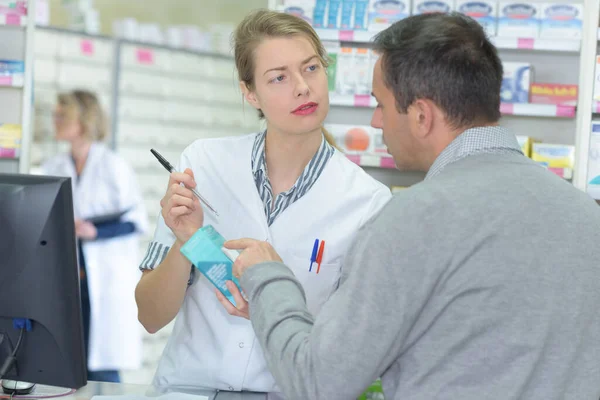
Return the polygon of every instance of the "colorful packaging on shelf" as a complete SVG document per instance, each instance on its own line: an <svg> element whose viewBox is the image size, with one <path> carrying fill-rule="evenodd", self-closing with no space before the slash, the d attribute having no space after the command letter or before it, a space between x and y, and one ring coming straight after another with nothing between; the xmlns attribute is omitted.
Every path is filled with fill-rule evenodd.
<svg viewBox="0 0 600 400"><path fill-rule="evenodd" d="M354 27L353 25L354 30L366 30L368 25L368 20L369 0L355 0L354 23Z"/></svg>
<svg viewBox="0 0 600 400"><path fill-rule="evenodd" d="M9 14L21 16L27 16L27 2L20 0L0 0L0 14Z"/></svg>
<svg viewBox="0 0 600 400"><path fill-rule="evenodd" d="M532 148L531 159L548 168L553 168L557 169L566 168L572 169L574 165L575 150L574 146L557 144L539 143L533 143Z"/></svg>
<svg viewBox="0 0 600 400"><path fill-rule="evenodd" d="M378 32L385 29L394 23L407 17L410 16L411 10L412 0L369 0L369 19L368 30Z"/></svg>
<svg viewBox="0 0 600 400"><path fill-rule="evenodd" d="M332 29L339 29L341 22L341 12L342 0L328 0L327 19L327 28Z"/></svg>
<svg viewBox="0 0 600 400"><path fill-rule="evenodd" d="M600 121L592 121L592 130L590 140L590 145L588 165L588 178L587 193L595 199L600 200Z"/></svg>
<svg viewBox="0 0 600 400"><path fill-rule="evenodd" d="M381 129L371 128L372 136L372 150L376 153L386 153L387 155L387 147L384 142L383 138L383 134Z"/></svg>
<svg viewBox="0 0 600 400"><path fill-rule="evenodd" d="M22 130L21 125L15 124L0 124L0 158L15 158L19 157L20 153L21 144L22 136Z"/></svg>
<svg viewBox="0 0 600 400"><path fill-rule="evenodd" d="M233 281L239 289L239 283L232 273L233 260L224 251L230 252L232 251L223 248L225 240L211 225L207 225L197 231L181 248L181 252L211 283L235 306L235 301L233 296L226 286L226 281Z"/></svg>
<svg viewBox="0 0 600 400"><path fill-rule="evenodd" d="M340 25L340 29L345 30L352 30L354 23L354 18L355 0L342 0L341 12Z"/></svg>
<svg viewBox="0 0 600 400"><path fill-rule="evenodd" d="M454 11L455 7L455 0L413 0L412 14L415 15L433 13L448 13Z"/></svg>
<svg viewBox="0 0 600 400"><path fill-rule="evenodd" d="M533 73L531 64L527 63L509 62L503 63L504 72L501 93L501 101L507 103L529 103L529 91Z"/></svg>
<svg viewBox="0 0 600 400"><path fill-rule="evenodd" d="M297 16L307 21L312 25L314 12L315 0L284 0L283 12Z"/></svg>
<svg viewBox="0 0 600 400"><path fill-rule="evenodd" d="M329 64L327 70L328 84L328 88L329 92L336 92L337 75L338 61L338 56L340 49L339 42L334 43L328 42L324 44L329 58Z"/></svg>
<svg viewBox="0 0 600 400"><path fill-rule="evenodd" d="M313 18L313 28L325 28L327 25L327 12L328 0L317 0L314 7Z"/></svg>
<svg viewBox="0 0 600 400"><path fill-rule="evenodd" d="M540 38L551 39L581 39L582 35L583 21L583 4L573 4L573 2L564 2L560 3L546 3L542 6L540 26Z"/></svg>
<svg viewBox="0 0 600 400"><path fill-rule="evenodd" d="M354 51L354 65L353 70L356 76L355 83L355 87L354 94L361 95L367 95L371 93L371 89L372 83L369 79L370 77L370 54L369 49L365 48L355 48Z"/></svg>
<svg viewBox="0 0 600 400"><path fill-rule="evenodd" d="M526 3L522 1L499 1L499 8L498 25L497 36L502 37L535 38L539 37L541 7L542 8L541 4L533 3Z"/></svg>
<svg viewBox="0 0 600 400"><path fill-rule="evenodd" d="M373 147L373 128L367 126L340 124L326 124L325 127L332 135L341 151L348 154L361 154L371 152Z"/></svg>
<svg viewBox="0 0 600 400"><path fill-rule="evenodd" d="M11 60L0 60L0 86L22 86L24 83L24 71L25 69L23 61Z"/></svg>
<svg viewBox="0 0 600 400"><path fill-rule="evenodd" d="M457 0L456 6L456 10L461 13L471 17L480 23L484 28L488 36L496 36L497 28L497 23L498 9L496 0Z"/></svg>
<svg viewBox="0 0 600 400"><path fill-rule="evenodd" d="M356 87L356 72L354 69L354 53L353 48L347 47L342 47L338 53L337 58L336 87L336 92L341 95L353 95Z"/></svg>
<svg viewBox="0 0 600 400"><path fill-rule="evenodd" d="M578 98L578 85L549 84L536 82L531 84L530 89L530 102L538 104L552 104L561 105L576 106Z"/></svg>
<svg viewBox="0 0 600 400"><path fill-rule="evenodd" d="M527 136L523 136L517 135L516 137L519 144L524 155L528 157L531 157L531 153L532 145L535 141L531 137Z"/></svg>

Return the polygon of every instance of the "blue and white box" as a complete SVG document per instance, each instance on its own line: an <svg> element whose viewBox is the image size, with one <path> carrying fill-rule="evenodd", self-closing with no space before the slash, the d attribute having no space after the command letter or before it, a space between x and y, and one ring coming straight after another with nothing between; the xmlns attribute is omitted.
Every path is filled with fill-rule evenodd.
<svg viewBox="0 0 600 400"><path fill-rule="evenodd" d="M236 304L232 294L227 288L226 281L232 281L241 291L238 280L233 276L232 269L236 252L223 247L225 240L211 225L206 225L200 229L182 246L180 251L222 294L235 306Z"/></svg>
<svg viewBox="0 0 600 400"><path fill-rule="evenodd" d="M341 18L342 0L329 0L328 4L327 15L327 28L332 29L339 29L341 24Z"/></svg>
<svg viewBox="0 0 600 400"><path fill-rule="evenodd" d="M542 5L538 3L527 3L523 1L499 1L498 29L497 34L500 37L535 38L539 37L540 23L540 18Z"/></svg>
<svg viewBox="0 0 600 400"><path fill-rule="evenodd" d="M394 23L405 18L409 17L411 12L412 0L370 0L369 5L369 21L368 30L371 31L378 32L387 28Z"/></svg>
<svg viewBox="0 0 600 400"><path fill-rule="evenodd" d="M415 15L433 13L449 13L455 10L455 0L413 0L412 14Z"/></svg>
<svg viewBox="0 0 600 400"><path fill-rule="evenodd" d="M474 19L482 25L487 35L490 37L496 36L497 30L498 6L497 1L483 0L457 0L456 7L457 11Z"/></svg>
<svg viewBox="0 0 600 400"><path fill-rule="evenodd" d="M368 20L369 12L368 14L369 6L369 0L355 0L354 17L354 25L353 30L366 30L368 25Z"/></svg>
<svg viewBox="0 0 600 400"><path fill-rule="evenodd" d="M509 62L505 62L503 65L504 72L501 91L501 101L505 103L529 103L530 85L533 73L531 64L527 63Z"/></svg>
<svg viewBox="0 0 600 400"><path fill-rule="evenodd" d="M325 28L327 25L327 12L328 0L316 0L313 15L313 28Z"/></svg>
<svg viewBox="0 0 600 400"><path fill-rule="evenodd" d="M340 29L345 30L350 30L353 28L354 22L355 0L342 0L341 14L340 23Z"/></svg>
<svg viewBox="0 0 600 400"><path fill-rule="evenodd" d="M595 199L600 200L600 121L592 121L592 130L590 140L590 145L588 165L588 178L587 193Z"/></svg>
<svg viewBox="0 0 600 400"><path fill-rule="evenodd" d="M23 61L15 60L0 60L0 86L4 86L8 85L15 86L23 86L24 82L24 78L25 66Z"/></svg>
<svg viewBox="0 0 600 400"><path fill-rule="evenodd" d="M581 39L583 26L583 15L584 9L583 4L579 4L572 2L564 2L560 3L547 3L543 4L541 12L540 31L540 38L551 39Z"/></svg>

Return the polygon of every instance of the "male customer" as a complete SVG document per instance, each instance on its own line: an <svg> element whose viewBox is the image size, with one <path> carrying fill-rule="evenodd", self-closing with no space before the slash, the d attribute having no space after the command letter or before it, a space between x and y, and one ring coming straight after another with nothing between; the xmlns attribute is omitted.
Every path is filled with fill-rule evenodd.
<svg viewBox="0 0 600 400"><path fill-rule="evenodd" d="M374 43L381 56L375 67L373 85L378 104L371 125L382 129L386 143L400 170L427 170L426 180L400 193L364 227L348 256L338 291L329 299L316 320L307 312L301 285L268 244L250 240L231 241L227 246L244 250L234 268L249 299L251 320L274 376L288 399L352 399L381 375L386 399L430 400L434 399L487 400L492 399L597 400L600 393L600 208L586 195L523 156L514 135L498 125L502 66L496 51L479 25L465 16L440 14L415 16L396 23L377 37Z"/></svg>

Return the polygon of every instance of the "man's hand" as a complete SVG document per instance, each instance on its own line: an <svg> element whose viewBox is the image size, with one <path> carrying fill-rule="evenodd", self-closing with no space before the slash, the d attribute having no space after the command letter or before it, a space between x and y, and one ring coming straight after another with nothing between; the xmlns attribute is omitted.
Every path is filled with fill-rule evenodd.
<svg viewBox="0 0 600 400"><path fill-rule="evenodd" d="M240 239L226 242L224 245L225 248L241 251L241 253L237 258L233 266L233 274L236 278L240 279L245 271L254 265L266 262L282 262L282 260L271 245L267 242L253 239Z"/></svg>
<svg viewBox="0 0 600 400"><path fill-rule="evenodd" d="M92 240L96 239L97 235L97 230L95 225L85 220L79 219L75 219L75 232L77 237L84 240Z"/></svg>

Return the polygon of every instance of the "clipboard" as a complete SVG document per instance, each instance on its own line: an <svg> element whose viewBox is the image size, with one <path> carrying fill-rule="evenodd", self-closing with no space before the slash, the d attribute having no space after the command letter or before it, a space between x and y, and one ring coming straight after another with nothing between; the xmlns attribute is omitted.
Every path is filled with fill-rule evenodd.
<svg viewBox="0 0 600 400"><path fill-rule="evenodd" d="M95 225L113 221L118 221L125 214L131 210L131 208L128 208L128 209L121 211L96 216L87 218L85 218L85 220Z"/></svg>

